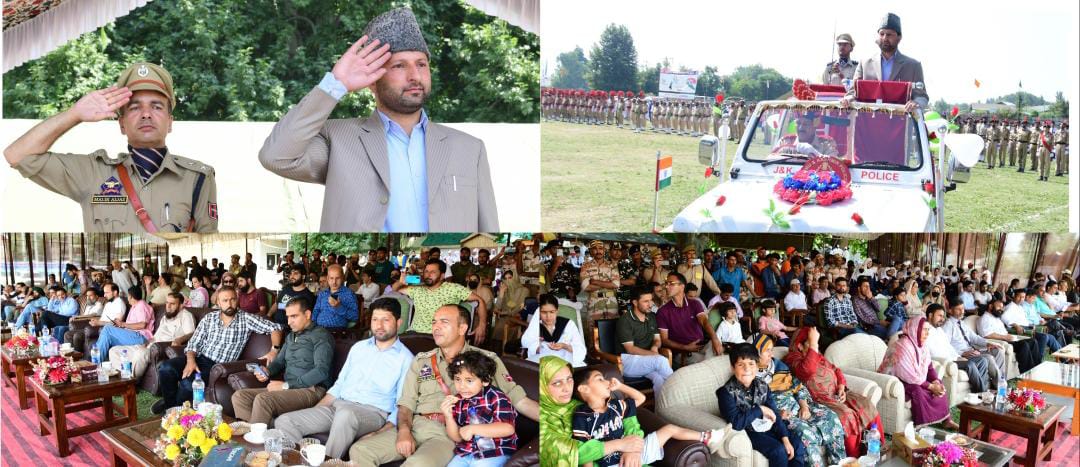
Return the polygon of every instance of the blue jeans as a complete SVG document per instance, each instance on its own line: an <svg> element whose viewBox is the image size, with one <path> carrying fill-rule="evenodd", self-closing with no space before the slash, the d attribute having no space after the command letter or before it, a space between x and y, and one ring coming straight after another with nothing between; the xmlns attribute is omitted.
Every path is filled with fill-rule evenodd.
<svg viewBox="0 0 1080 467"><path fill-rule="evenodd" d="M890 338L901 330L903 325L906 320L902 318L896 318L891 320L889 325L886 331L885 337L886 343Z"/></svg>
<svg viewBox="0 0 1080 467"><path fill-rule="evenodd" d="M18 316L15 323L15 328L21 327L31 322L31 318L34 308L26 307Z"/></svg>
<svg viewBox="0 0 1080 467"><path fill-rule="evenodd" d="M123 345L136 345L145 343L146 339L143 335L133 330L123 329L111 325L109 326L104 326L101 330L95 345L99 350L102 360L105 361L109 359L109 350L112 346Z"/></svg>
<svg viewBox="0 0 1080 467"><path fill-rule="evenodd" d="M770 467L785 467L789 466L798 467L805 465L806 453L805 448L799 436L794 431L789 431L788 438L795 452L793 458L789 460L775 423L773 427L769 432L756 432L749 429L745 431L750 440L753 450L760 452L767 459ZM777 424L783 422L778 420Z"/></svg>
<svg viewBox="0 0 1080 467"><path fill-rule="evenodd" d="M510 456L502 456L490 458L483 458L481 459L475 458L471 455L465 456L455 455L447 466L448 467L501 467L509 460Z"/></svg>
<svg viewBox="0 0 1080 467"><path fill-rule="evenodd" d="M160 363L157 368L160 388L165 408L178 406L187 401L191 401L193 397L192 386L195 375L194 373L187 378L180 378L187 362L186 354ZM210 370L217 363L198 353L196 360L197 367L202 376L204 383L208 382Z"/></svg>

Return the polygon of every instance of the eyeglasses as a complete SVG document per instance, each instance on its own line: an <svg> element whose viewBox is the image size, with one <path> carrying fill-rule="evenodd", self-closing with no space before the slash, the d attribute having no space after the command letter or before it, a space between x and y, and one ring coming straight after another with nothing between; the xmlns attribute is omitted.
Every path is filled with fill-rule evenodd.
<svg viewBox="0 0 1080 467"><path fill-rule="evenodd" d="M667 286L672 286L683 285L683 284L677 281L669 281L665 282L666 287Z"/></svg>

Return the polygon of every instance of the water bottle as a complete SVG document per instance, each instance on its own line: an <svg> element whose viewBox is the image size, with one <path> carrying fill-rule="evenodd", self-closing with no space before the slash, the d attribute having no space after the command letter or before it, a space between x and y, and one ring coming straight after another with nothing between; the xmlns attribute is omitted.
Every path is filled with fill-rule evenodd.
<svg viewBox="0 0 1080 467"><path fill-rule="evenodd" d="M133 364L128 356L128 352L125 348L121 352L121 379L129 379L133 377Z"/></svg>
<svg viewBox="0 0 1080 467"><path fill-rule="evenodd" d="M486 451L495 449L495 441L488 437L476 436L472 437L476 447L480 451ZM470 407L468 411L468 421L469 425L479 425L484 423L477 414L475 407Z"/></svg>
<svg viewBox="0 0 1080 467"><path fill-rule="evenodd" d="M99 367L101 366L101 356L99 348L96 345L91 348L90 354L91 358L91 362L95 365Z"/></svg>
<svg viewBox="0 0 1080 467"><path fill-rule="evenodd" d="M30 324L29 322L29 335L32 336L37 337L36 328L32 321Z"/></svg>
<svg viewBox="0 0 1080 467"><path fill-rule="evenodd" d="M205 383L203 381L201 377L201 372L196 371L195 378L192 384L193 398L193 406L196 407L200 404L204 402Z"/></svg>
<svg viewBox="0 0 1080 467"><path fill-rule="evenodd" d="M51 352L50 335L47 327L43 327L41 334L39 338L39 355L43 357L47 357L51 356L50 350Z"/></svg>
<svg viewBox="0 0 1080 467"><path fill-rule="evenodd" d="M1007 385L1008 385L1004 372L1000 372L997 387L997 394L995 402L995 410L1001 411L1004 410L1007 396Z"/></svg>
<svg viewBox="0 0 1080 467"><path fill-rule="evenodd" d="M879 431L876 423L872 423L871 428L864 433L864 439L867 446L867 452L866 456L870 458L874 463L875 466L880 460L881 440Z"/></svg>

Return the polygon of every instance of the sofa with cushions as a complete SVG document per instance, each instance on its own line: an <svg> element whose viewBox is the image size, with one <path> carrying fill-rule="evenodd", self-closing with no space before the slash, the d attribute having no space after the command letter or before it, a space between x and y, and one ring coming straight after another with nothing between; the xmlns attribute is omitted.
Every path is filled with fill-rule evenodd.
<svg viewBox="0 0 1080 467"><path fill-rule="evenodd" d="M664 420L690 429L699 430L721 429L730 426L720 415L716 391L728 381L732 375L730 360L726 355L705 360L679 369L667 380L656 401L657 412ZM766 458L753 450L749 439L743 431L729 431L720 450L707 462L712 466L746 465L767 466L768 462ZM877 405L882 393L881 387L871 379L845 373L849 390L867 397ZM785 347L774 347L773 353L775 358L783 359L789 349Z"/></svg>

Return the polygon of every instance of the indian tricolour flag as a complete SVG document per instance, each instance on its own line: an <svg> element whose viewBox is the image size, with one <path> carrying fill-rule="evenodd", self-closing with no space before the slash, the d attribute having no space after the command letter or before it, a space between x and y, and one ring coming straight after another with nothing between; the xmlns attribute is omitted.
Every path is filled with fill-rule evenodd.
<svg viewBox="0 0 1080 467"><path fill-rule="evenodd" d="M672 156L660 156L658 153L657 158L657 163L656 178L655 191L659 191L664 188L668 187L671 183L672 173Z"/></svg>

